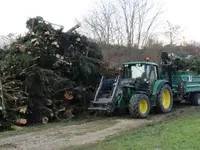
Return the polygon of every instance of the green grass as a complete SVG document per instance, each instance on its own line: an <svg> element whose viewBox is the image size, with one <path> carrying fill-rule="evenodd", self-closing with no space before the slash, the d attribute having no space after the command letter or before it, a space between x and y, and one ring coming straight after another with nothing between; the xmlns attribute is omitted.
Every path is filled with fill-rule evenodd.
<svg viewBox="0 0 200 150"><path fill-rule="evenodd" d="M88 145L83 146L72 149L73 150L195 150L200 149L200 111L196 111L196 113L190 113L181 117L176 118L178 117L173 118L173 120L164 122L162 123L138 129L123 133L120 135L116 137L111 137L103 141L96 144ZM180 113L179 116L181 116Z"/></svg>

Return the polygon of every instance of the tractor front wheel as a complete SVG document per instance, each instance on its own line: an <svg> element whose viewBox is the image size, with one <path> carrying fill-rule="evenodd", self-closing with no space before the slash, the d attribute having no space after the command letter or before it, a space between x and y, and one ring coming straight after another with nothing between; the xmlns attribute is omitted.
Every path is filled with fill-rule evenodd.
<svg viewBox="0 0 200 150"><path fill-rule="evenodd" d="M158 97L156 103L156 107L158 112L163 113L167 113L171 111L172 109L173 103L173 99L171 87L167 84L164 84L164 85L160 90L158 94Z"/></svg>
<svg viewBox="0 0 200 150"><path fill-rule="evenodd" d="M145 118L149 115L150 109L150 102L148 96L144 94L137 94L133 95L129 102L129 111L130 115L134 118Z"/></svg>

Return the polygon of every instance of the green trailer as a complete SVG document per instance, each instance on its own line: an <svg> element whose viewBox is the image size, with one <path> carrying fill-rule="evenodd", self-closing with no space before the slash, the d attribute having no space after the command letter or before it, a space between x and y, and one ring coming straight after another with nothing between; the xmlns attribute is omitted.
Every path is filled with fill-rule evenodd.
<svg viewBox="0 0 200 150"><path fill-rule="evenodd" d="M190 71L176 71L171 73L172 77L171 80L171 84L174 100L174 102L180 103L182 100L186 100L186 101L191 103L192 105L199 106L200 104L199 98L200 96L200 75L194 72Z"/></svg>
<svg viewBox="0 0 200 150"><path fill-rule="evenodd" d="M162 113L167 113L171 111L173 106L174 102L179 102L184 99L191 102L191 104L196 105L200 104L199 98L200 86L200 75L193 73L195 72L172 71L171 66L172 65L167 53L163 52L161 56L162 61L159 65L153 62L146 61L142 62L125 62L122 66L122 71L120 75L115 78L108 78L102 77L102 78L93 101L91 103L89 110L102 114L108 113L112 113L116 111L127 109L133 118L146 118L152 108L156 108L157 112Z"/></svg>

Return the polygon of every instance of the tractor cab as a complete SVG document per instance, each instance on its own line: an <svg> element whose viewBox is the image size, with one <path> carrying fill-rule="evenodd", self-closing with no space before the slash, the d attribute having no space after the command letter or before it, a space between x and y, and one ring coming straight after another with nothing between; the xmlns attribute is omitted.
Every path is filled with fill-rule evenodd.
<svg viewBox="0 0 200 150"><path fill-rule="evenodd" d="M154 83L158 78L159 75L158 70L158 65L156 63L150 62L127 62L123 64L122 75L122 79L130 79L130 78L134 80L136 86L137 85L138 85L137 90L148 91L149 89Z"/></svg>

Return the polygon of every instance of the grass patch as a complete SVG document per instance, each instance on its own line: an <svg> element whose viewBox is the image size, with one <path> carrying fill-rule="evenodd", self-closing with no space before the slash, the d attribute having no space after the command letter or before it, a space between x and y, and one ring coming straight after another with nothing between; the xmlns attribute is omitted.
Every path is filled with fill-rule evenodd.
<svg viewBox="0 0 200 150"><path fill-rule="evenodd" d="M200 145L200 134L199 136L200 130L200 112L199 110L195 112L188 112L188 114L183 113L183 115L179 114L180 117L172 117L172 120L168 119L166 120L169 120L161 123L149 126L134 130L129 131L121 134L121 135L115 137L111 137L106 140L96 143L98 144L87 145L80 147L70 148L73 150L109 150L113 149L118 150L170 150L181 150L179 149L188 150L194 150L199 149Z"/></svg>

